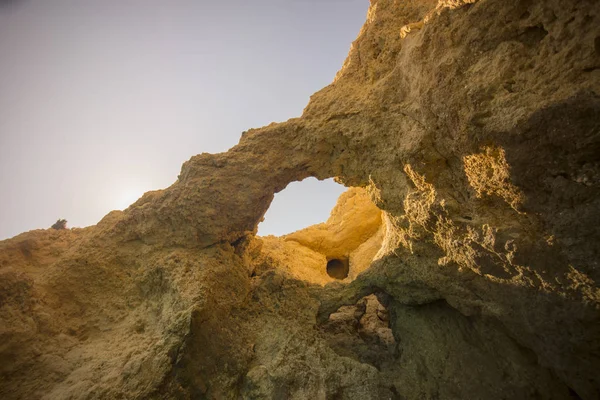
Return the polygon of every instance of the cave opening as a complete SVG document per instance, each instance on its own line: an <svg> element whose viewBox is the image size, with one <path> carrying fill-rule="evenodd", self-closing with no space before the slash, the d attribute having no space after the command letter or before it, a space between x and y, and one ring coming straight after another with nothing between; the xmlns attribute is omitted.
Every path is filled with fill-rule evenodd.
<svg viewBox="0 0 600 400"><path fill-rule="evenodd" d="M310 178L300 182L294 182L277 194L258 228L257 241L264 266L274 265L294 278L321 285L337 281L350 282L369 267L381 248L384 236L384 229L381 210L372 202L370 195L365 188L357 187L347 188L331 180L321 181Z"/></svg>
<svg viewBox="0 0 600 400"><path fill-rule="evenodd" d="M336 258L328 260L326 268L327 274L331 277L335 279L342 280L348 277L349 271L349 261L347 257L342 258Z"/></svg>

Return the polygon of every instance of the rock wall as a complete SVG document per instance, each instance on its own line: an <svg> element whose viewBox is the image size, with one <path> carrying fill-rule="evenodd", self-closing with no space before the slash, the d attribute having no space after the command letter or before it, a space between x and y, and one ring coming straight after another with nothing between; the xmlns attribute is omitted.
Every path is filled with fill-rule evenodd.
<svg viewBox="0 0 600 400"><path fill-rule="evenodd" d="M301 117L243 133L239 144L226 153L196 155L184 164L176 182L166 190L149 192L123 212L113 211L94 227L64 231L32 231L0 243L0 399L228 398L319 399L505 399L595 399L600 397L600 265L600 6L596 0L452 0L372 0L367 20L334 82L312 96ZM314 281L268 250L268 239L255 239L256 227L276 193L289 183L309 177L334 178L349 187L363 187L383 214L377 254L362 257L371 265L358 275L339 282ZM278 241L297 248L295 263L303 266L302 257L328 260L329 247L316 251L289 237ZM382 330L391 329L394 341L383 341ZM374 324L380 310L382 326Z"/></svg>

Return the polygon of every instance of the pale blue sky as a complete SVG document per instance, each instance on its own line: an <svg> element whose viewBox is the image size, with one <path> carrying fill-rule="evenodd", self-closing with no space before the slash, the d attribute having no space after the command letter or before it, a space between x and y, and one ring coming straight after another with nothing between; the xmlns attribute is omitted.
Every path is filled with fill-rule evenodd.
<svg viewBox="0 0 600 400"><path fill-rule="evenodd" d="M0 7L0 209L0 240L31 229L47 228L59 218L67 218L70 227L94 224L111 210L125 207L145 191L166 187L174 182L182 163L197 152L222 152L236 144L242 131L300 115L310 95L333 80L365 18L369 0L257 0L253 1L151 0L12 0L13 7ZM326 219L341 189L333 184L310 185L292 196L282 193L275 198L306 205L309 214L294 212L273 217L275 223L261 226L261 233L281 234Z"/></svg>

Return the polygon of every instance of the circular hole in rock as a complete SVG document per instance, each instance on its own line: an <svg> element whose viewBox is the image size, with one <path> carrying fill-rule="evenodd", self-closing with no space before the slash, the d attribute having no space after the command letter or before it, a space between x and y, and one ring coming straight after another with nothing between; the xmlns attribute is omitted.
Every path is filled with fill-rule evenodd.
<svg viewBox="0 0 600 400"><path fill-rule="evenodd" d="M349 264L347 259L332 259L327 262L327 273L330 277L341 280L347 278L349 271Z"/></svg>

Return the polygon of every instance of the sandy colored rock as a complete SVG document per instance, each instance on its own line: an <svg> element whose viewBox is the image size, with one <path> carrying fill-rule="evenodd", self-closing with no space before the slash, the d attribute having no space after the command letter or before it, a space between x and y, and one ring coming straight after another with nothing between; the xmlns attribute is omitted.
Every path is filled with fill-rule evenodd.
<svg viewBox="0 0 600 400"><path fill-rule="evenodd" d="M325 255L328 259L342 257L346 257L375 234L381 226L381 211L372 202L365 190L358 188L352 188L341 195L330 217L327 221L284 236L285 241L293 241Z"/></svg>
<svg viewBox="0 0 600 400"><path fill-rule="evenodd" d="M352 280L369 267L381 246L383 238L383 229L380 210L374 205L366 191L361 188L351 188L340 196L329 218L326 222L309 227L281 237L270 236L254 239L260 251L253 255L252 268L255 272L273 268L284 271L291 277L308 282L322 285L337 280L327 273L328 260L341 259L348 262L349 268L347 282Z"/></svg>
<svg viewBox="0 0 600 400"><path fill-rule="evenodd" d="M176 182L167 189L147 193L126 210L110 212L98 225L80 230L38 230L0 242L0 399L162 399L166 398L463 399L596 399L600 397L600 258L600 8L596 0L500 1L372 0L367 19L334 83L314 94L301 117L244 132L238 145L225 153L196 155L184 163ZM352 207L338 214L340 232L317 226L306 230L322 241L301 233L284 238L255 238L256 228L277 191L309 176L324 179L334 177L346 186L364 188L381 212L354 213L370 234L347 234L342 227L355 224ZM386 310L395 346L381 346L354 315L364 298L373 294ZM318 264L341 253L362 268L345 281L328 282ZM329 318L341 312L342 325Z"/></svg>
<svg viewBox="0 0 600 400"><path fill-rule="evenodd" d="M272 236L268 236L259 239L262 243L261 253L253 261L255 273L260 274L266 270L276 268L280 271L284 271L292 278L312 283L323 285L335 280L327 275L326 269L327 261L326 256L294 241L286 241L281 238Z"/></svg>

